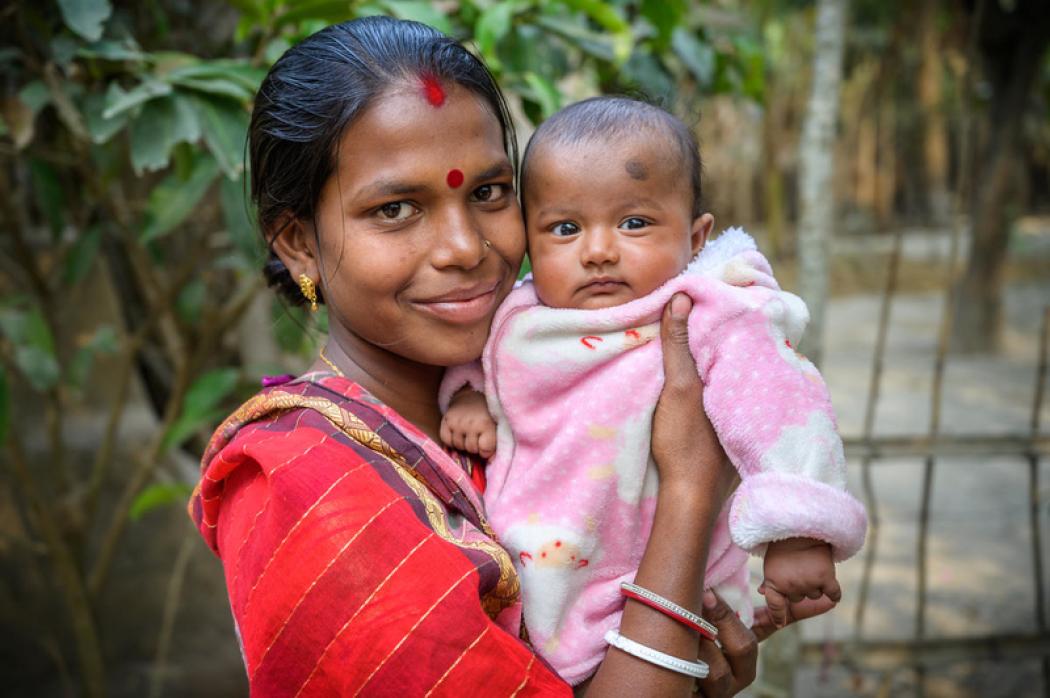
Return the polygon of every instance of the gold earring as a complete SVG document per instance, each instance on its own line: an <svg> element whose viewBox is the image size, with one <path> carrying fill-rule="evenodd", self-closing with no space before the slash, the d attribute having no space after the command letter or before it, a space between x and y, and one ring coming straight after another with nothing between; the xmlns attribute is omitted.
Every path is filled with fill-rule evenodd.
<svg viewBox="0 0 1050 698"><path fill-rule="evenodd" d="M298 277L299 287L303 296L310 302L310 311L315 313L318 309L317 296L315 284L309 276L304 273Z"/></svg>

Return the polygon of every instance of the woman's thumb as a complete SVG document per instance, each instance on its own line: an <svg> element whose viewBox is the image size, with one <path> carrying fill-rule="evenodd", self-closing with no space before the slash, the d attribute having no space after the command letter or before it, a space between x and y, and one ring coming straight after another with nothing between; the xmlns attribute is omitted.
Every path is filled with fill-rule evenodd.
<svg viewBox="0 0 1050 698"><path fill-rule="evenodd" d="M661 324L661 336L663 347L665 376L668 381L679 380L691 373L695 374L696 368L689 351L688 332L688 319L693 300L686 294L676 293L666 305Z"/></svg>

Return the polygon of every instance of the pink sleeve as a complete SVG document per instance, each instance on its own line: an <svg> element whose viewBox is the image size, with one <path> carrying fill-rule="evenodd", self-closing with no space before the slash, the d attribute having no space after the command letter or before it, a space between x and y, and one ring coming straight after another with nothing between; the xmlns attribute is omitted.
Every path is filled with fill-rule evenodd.
<svg viewBox="0 0 1050 698"><path fill-rule="evenodd" d="M439 407L443 414L447 411L452 398L460 389L468 385L474 390L480 393L484 393L484 376L481 361L479 360L467 364L449 367L445 373L439 391Z"/></svg>
<svg viewBox="0 0 1050 698"><path fill-rule="evenodd" d="M704 406L722 444L743 480L731 503L730 528L734 543L753 553L762 554L767 542L793 537L810 537L830 543L836 560L850 558L863 544L867 523L863 505L846 491L845 460L827 387L812 363L793 350L809 317L803 302L792 294L768 288L729 288L723 297L712 300L713 310L721 310L724 320L712 326L709 313L692 314L690 331L691 341L705 387Z"/></svg>

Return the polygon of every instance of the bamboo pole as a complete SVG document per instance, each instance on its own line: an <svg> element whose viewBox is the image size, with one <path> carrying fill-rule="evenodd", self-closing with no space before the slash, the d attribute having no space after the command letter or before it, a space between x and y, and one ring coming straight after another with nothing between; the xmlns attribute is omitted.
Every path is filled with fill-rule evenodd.
<svg viewBox="0 0 1050 698"><path fill-rule="evenodd" d="M869 382L868 396L861 440L867 447L871 448L875 419L880 392L885 350L892 302L896 289L899 272L902 241L902 229L898 226L895 232L892 250L888 265L887 275L880 305L879 320ZM854 639L859 640L862 636L864 617L877 551L879 524L878 510L871 470L873 456L870 450L861 462L863 493L869 519L869 531L865 549L864 564L854 621Z"/></svg>
<svg viewBox="0 0 1050 698"><path fill-rule="evenodd" d="M1029 505L1033 566L1036 625L1041 634L1047 634L1047 623L1045 610L1044 571L1041 537L1039 489L1039 453L1034 450L1027 454L1029 477ZM1050 305L1044 309L1040 340L1039 355L1030 424L1030 431L1033 442L1038 438L1045 380L1047 371L1047 355L1050 331ZM1043 683L1042 690L1044 698L1050 698L1050 657L1043 656L1041 663Z"/></svg>
<svg viewBox="0 0 1050 698"><path fill-rule="evenodd" d="M971 115L967 98L972 92L973 70L977 53L977 32L984 10L985 0L978 0L974 20L968 39L967 61L963 81L963 98L961 104L962 124L960 142L960 160L959 177L954 199L954 215L947 264L947 280L934 366L933 383L931 387L931 415L928 436L931 441L938 438L941 424L941 403L946 357L950 343L956 291L956 285L953 280L961 235L964 194L968 189L967 182L972 163ZM925 458L920 499L919 530L916 550L918 570L916 609L915 613L916 641L924 640L926 601L928 582L928 544L930 505L934 475L935 456L931 454ZM925 668L919 665L916 669L917 695L921 698L925 695Z"/></svg>

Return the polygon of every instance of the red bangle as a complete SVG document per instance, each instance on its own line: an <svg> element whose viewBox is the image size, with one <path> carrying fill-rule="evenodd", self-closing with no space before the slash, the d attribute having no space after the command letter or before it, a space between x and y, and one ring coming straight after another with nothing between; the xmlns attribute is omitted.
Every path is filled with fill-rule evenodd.
<svg viewBox="0 0 1050 698"><path fill-rule="evenodd" d="M621 595L639 602L656 610L690 628L697 631L704 637L713 641L717 641L718 630L715 626L696 614L647 589L624 581L621 585Z"/></svg>

